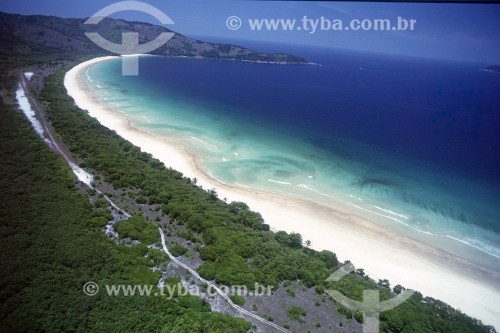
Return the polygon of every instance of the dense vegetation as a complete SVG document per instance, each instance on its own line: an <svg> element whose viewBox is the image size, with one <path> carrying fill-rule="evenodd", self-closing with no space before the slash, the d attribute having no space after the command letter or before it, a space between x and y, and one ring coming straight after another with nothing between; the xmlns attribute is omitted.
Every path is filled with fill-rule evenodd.
<svg viewBox="0 0 500 333"><path fill-rule="evenodd" d="M179 172L165 168L162 163L143 152L104 127L73 104L72 100L66 95L62 84L63 70L47 81L41 97L48 105L50 119L63 141L68 144L73 154L84 160L89 170L101 175L116 188L136 188L140 196L161 205L163 211L188 229L194 240L200 244L200 255L204 262L199 271L205 277L223 284L245 284L251 288L255 282L276 286L288 280L298 280L306 286L314 286L320 295L325 289L334 288L349 297L361 300L363 289L380 289L382 300L393 296L387 281L375 282L363 275L362 270L358 270L357 274L351 274L337 282L325 282L326 277L340 265L335 255L328 251L317 252L302 246L302 240L299 234L280 232L271 232L258 213L253 212L243 203L227 203L217 198L216 192L201 190L191 179L183 177ZM411 299L395 309L381 314L381 330L395 332L489 332L493 329L439 301L416 293ZM339 311L360 321L363 317L339 306Z"/></svg>
<svg viewBox="0 0 500 333"><path fill-rule="evenodd" d="M50 150L34 133L22 114L2 103L0 107L0 219L1 257L0 286L1 311L0 324L3 332L209 332L246 332L251 326L243 320L211 312L210 307L198 298L190 296L179 296L169 300L163 297L140 297L108 296L101 293L94 297L86 296L81 289L87 281L95 281L103 288L104 284L157 284L159 275L149 268L166 261L166 256L160 252L140 244L130 247L114 244L94 224L97 212L87 199L75 191L75 178L64 162ZM139 230L151 230L140 217L133 217L130 223L121 226L132 234ZM146 242L158 241L159 233L137 236ZM103 219L106 213L97 213Z"/></svg>

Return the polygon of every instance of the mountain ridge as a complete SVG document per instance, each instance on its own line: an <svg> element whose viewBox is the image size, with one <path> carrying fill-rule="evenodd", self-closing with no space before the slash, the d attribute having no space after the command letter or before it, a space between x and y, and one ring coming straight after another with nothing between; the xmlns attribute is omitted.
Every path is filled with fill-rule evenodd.
<svg viewBox="0 0 500 333"><path fill-rule="evenodd" d="M75 54L84 55L107 55L114 54L99 47L85 36L85 32L97 32L104 38L115 43L121 43L122 32L139 32L139 44L155 39L161 32L174 32L175 34L167 43L150 53L155 55L197 57L258 62L288 64L306 64L307 62L304 58L286 53L266 53L257 51L231 44L213 43L192 39L165 27L138 21L128 21L120 19L104 18L98 25L85 25L86 18L62 18L54 16L9 14L4 12L0 12L0 59L7 59L13 56L30 56L43 55L50 52L62 58L68 57L73 58Z"/></svg>

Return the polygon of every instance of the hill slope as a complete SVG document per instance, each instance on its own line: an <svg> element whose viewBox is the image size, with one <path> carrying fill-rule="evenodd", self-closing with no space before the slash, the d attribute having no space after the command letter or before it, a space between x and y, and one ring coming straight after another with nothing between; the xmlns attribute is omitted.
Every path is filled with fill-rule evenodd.
<svg viewBox="0 0 500 333"><path fill-rule="evenodd" d="M130 22L118 19L104 19L97 25L84 25L85 19L62 18L51 16L34 15L30 16L2 13L0 12L0 60L7 60L14 55L27 56L40 56L50 53L56 55L61 59L69 56L73 58L75 54L79 55L96 54L108 54L108 52L97 46L85 36L84 32L97 32L103 37L115 43L121 43L122 32L138 32L140 37L139 44L155 39L161 32L172 32L168 28L141 22ZM304 58L282 53L272 54L258 52L238 46L226 44L215 44L191 39L175 32L174 37L161 47L150 53L158 55L183 56L229 59L248 61L254 61L274 63L307 63Z"/></svg>

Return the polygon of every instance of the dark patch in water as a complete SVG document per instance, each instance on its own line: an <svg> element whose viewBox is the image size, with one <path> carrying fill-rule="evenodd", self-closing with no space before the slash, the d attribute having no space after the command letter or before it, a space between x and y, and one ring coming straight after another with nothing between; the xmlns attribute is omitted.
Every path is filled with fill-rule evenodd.
<svg viewBox="0 0 500 333"><path fill-rule="evenodd" d="M352 183L352 185L363 187L370 186L378 186L391 187L395 187L395 185L392 181L385 179L380 179L364 177L360 178Z"/></svg>
<svg viewBox="0 0 500 333"><path fill-rule="evenodd" d="M279 178L286 179L290 178L292 175L293 174L287 171L281 170L277 170L276 172L275 170L274 176Z"/></svg>
<svg viewBox="0 0 500 333"><path fill-rule="evenodd" d="M234 138L241 137L241 132L233 131L229 132L227 132L226 137L229 138Z"/></svg>

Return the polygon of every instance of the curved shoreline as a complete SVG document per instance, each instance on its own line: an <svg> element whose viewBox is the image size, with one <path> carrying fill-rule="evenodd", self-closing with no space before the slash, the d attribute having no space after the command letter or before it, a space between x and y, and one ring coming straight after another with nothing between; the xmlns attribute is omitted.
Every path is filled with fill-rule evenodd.
<svg viewBox="0 0 500 333"><path fill-rule="evenodd" d="M224 184L211 177L197 165L195 156L186 148L162 136L138 130L124 114L98 103L86 83L85 74L89 67L99 62L118 57L103 57L87 61L76 66L66 73L64 83L69 95L74 99L76 104L105 126L115 131L124 138L161 161L167 166L179 171L191 178L196 177L203 188L216 188L221 198L226 196L229 201L242 201L248 204L250 208L261 213L267 223L274 229L298 232L306 239L311 240L314 248L319 250L326 249L333 251L343 260L349 259L373 278L388 278L392 285L401 284L407 288L418 290L425 295L440 299L472 316L479 318L486 323L500 328L500 310L496 309L500 301L500 278L499 274L471 263L459 257L418 242L391 230L386 230L358 212L352 212L352 208L340 202L335 209L305 200L285 197L272 193Z"/></svg>

